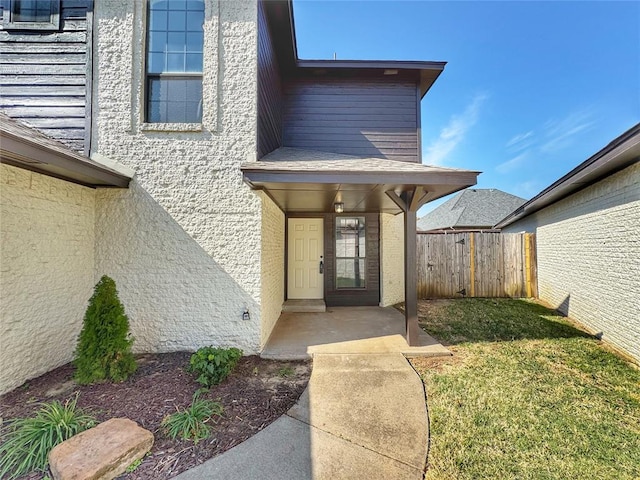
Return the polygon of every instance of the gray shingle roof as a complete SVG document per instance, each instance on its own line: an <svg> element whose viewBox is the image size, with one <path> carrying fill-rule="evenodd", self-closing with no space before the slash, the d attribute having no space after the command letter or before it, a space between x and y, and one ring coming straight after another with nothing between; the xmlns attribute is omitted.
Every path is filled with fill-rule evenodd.
<svg viewBox="0 0 640 480"><path fill-rule="evenodd" d="M378 158L370 158L327 152L286 147L281 147L255 162L249 162L242 165L242 169L278 171L297 171L302 172L306 171L347 172L403 172L412 173L449 172L466 171L464 170L429 166L418 163L407 162Z"/></svg>
<svg viewBox="0 0 640 480"><path fill-rule="evenodd" d="M510 213L522 205L526 200L497 189L467 189L457 194L432 211L420 218L417 227L419 231L426 231L450 228L490 228Z"/></svg>

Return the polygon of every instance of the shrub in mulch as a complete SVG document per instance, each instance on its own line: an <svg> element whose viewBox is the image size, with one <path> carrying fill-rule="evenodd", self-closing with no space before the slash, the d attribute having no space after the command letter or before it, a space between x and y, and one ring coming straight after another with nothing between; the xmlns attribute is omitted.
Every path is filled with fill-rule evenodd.
<svg viewBox="0 0 640 480"><path fill-rule="evenodd" d="M71 363L58 368L0 397L0 411L4 420L32 416L39 408L39 403L57 400L63 403L78 394L77 406L101 422L116 417L128 418L154 433L155 441L153 448L140 464L119 478L130 480L160 480L170 478L209 459L239 444L271 423L293 406L306 386L311 372L311 361L279 361L262 359L256 356L242 357L233 371L223 382L200 394L200 398L218 402L223 406L223 412L212 427L210 437L196 443L178 438L171 440L162 427L162 420L169 415L188 408L192 404L193 396L200 386L186 370L191 353L181 352L164 354L149 354L137 356L138 370L124 382L79 385L73 380L74 368ZM45 474L35 472L20 478L32 480L45 478ZM281 371L293 371L292 375L280 375Z"/></svg>
<svg viewBox="0 0 640 480"><path fill-rule="evenodd" d="M131 350L133 340L130 336L129 328L129 321L124 308L118 296L115 281L104 274L96 285L84 317L83 324L78 340L74 362L76 366L75 379L79 384L87 384L104 381L124 381L136 370L137 366Z"/></svg>

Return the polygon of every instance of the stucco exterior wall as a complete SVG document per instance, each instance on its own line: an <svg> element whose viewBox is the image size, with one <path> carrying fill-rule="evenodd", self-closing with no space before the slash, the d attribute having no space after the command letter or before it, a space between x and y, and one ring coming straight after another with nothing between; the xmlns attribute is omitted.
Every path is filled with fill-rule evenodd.
<svg viewBox="0 0 640 480"><path fill-rule="evenodd" d="M402 214L397 215L385 214L380 214L380 270L381 282L380 303L383 307L393 305L404 301L404 219Z"/></svg>
<svg viewBox="0 0 640 480"><path fill-rule="evenodd" d="M95 190L0 163L0 290L2 299L0 306L0 395L27 381L72 360L84 313L94 285L94 218Z"/></svg>
<svg viewBox="0 0 640 480"><path fill-rule="evenodd" d="M603 338L640 361L640 162L623 170L502 230L511 232L530 231L537 233L538 278L540 298L597 332L603 332Z"/></svg>
<svg viewBox="0 0 640 480"><path fill-rule="evenodd" d="M164 351L192 349L209 344L241 347L247 353L256 353L260 348L261 301L261 200L242 181L240 164L256 157L256 23L257 9L255 0L206 1L202 124L150 125L143 122L144 47L145 17L144 3L119 0L102 0L95 4L94 120L92 150L135 169L136 174L129 191L103 190L97 194L96 257L95 279L106 273L114 278L130 318L135 351ZM243 322L242 312L248 308L252 319Z"/></svg>
<svg viewBox="0 0 640 480"><path fill-rule="evenodd" d="M261 274L262 293L261 302L261 348L265 345L280 315L284 298L285 233L285 215L267 195L262 194L262 234L261 263L262 267Z"/></svg>

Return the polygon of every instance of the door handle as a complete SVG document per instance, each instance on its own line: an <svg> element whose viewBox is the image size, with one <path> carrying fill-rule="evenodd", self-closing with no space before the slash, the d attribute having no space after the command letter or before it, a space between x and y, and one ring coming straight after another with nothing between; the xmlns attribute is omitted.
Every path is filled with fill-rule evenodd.
<svg viewBox="0 0 640 480"><path fill-rule="evenodd" d="M321 255L320 259L321 258L319 265L319 273L322 274L323 274L324 268L323 258Z"/></svg>

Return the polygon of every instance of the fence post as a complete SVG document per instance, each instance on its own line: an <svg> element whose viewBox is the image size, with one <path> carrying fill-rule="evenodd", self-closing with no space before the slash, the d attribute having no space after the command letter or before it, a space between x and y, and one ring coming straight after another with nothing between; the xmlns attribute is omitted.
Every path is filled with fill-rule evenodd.
<svg viewBox="0 0 640 480"><path fill-rule="evenodd" d="M475 235L472 231L469 236L470 252L470 297L475 297Z"/></svg>
<svg viewBox="0 0 640 480"><path fill-rule="evenodd" d="M531 233L524 233L523 240L525 244L525 258L526 290L526 294L528 298L532 298L532 282L531 259Z"/></svg>

